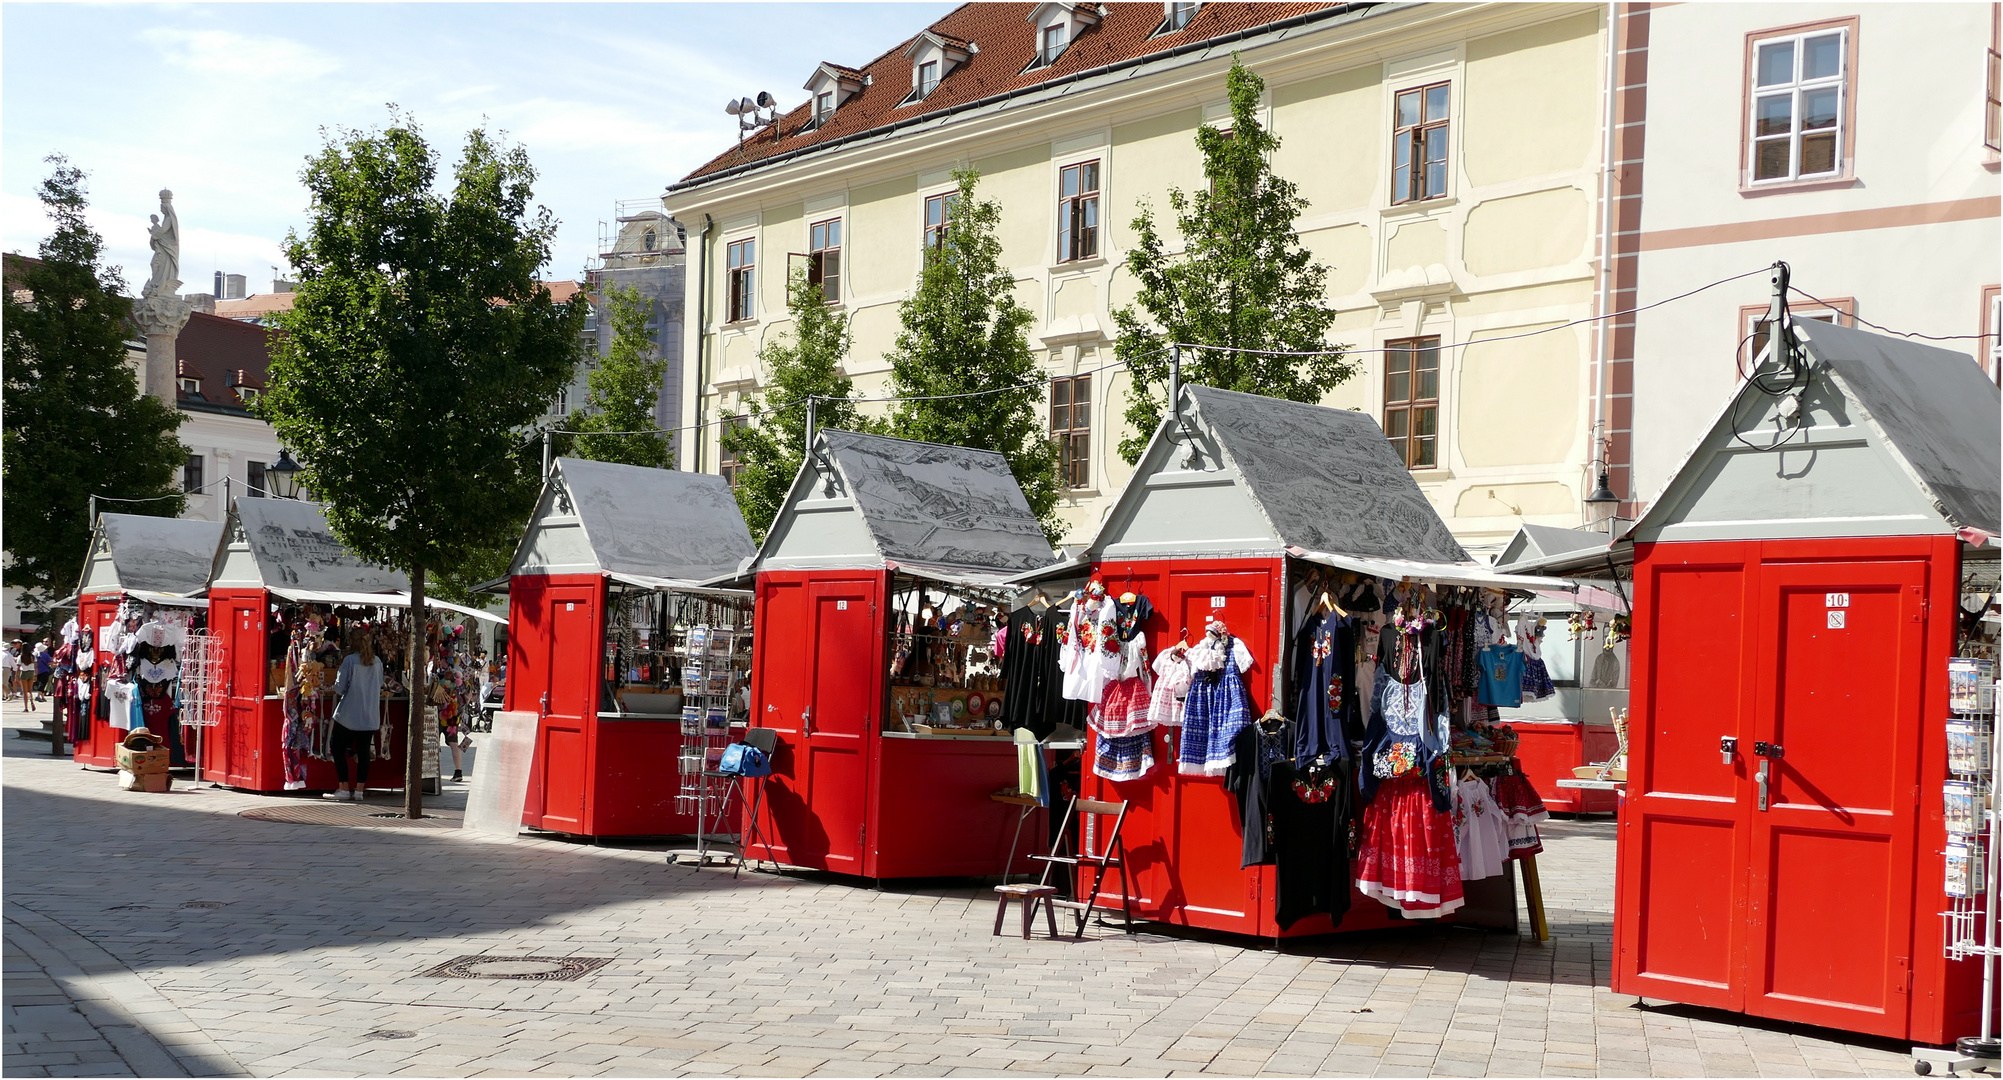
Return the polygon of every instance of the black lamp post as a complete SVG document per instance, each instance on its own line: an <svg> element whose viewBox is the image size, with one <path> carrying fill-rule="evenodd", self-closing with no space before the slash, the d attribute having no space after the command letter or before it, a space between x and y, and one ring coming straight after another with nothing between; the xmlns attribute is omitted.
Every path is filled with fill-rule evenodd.
<svg viewBox="0 0 2003 1080"><path fill-rule="evenodd" d="M1597 487L1584 500L1592 526L1605 524L1611 538L1621 499L1611 490L1609 471L1603 461L1597 471Z"/></svg>
<svg viewBox="0 0 2003 1080"><path fill-rule="evenodd" d="M273 496L283 499L297 499L300 487L299 473L301 469L300 465L290 457L289 452L282 448L278 460L267 466L265 472L266 485Z"/></svg>

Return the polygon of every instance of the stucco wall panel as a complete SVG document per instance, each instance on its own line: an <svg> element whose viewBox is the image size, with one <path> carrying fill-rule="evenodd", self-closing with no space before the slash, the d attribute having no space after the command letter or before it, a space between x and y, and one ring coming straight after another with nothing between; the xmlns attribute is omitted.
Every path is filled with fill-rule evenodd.
<svg viewBox="0 0 2003 1080"><path fill-rule="evenodd" d="M1431 218L1402 223L1387 241L1384 267L1387 272L1447 263L1448 235L1441 221Z"/></svg>
<svg viewBox="0 0 2003 1080"><path fill-rule="evenodd" d="M1570 186L1482 202L1468 212L1464 233L1463 258L1469 272L1479 275L1492 275L1559 266L1585 256L1590 202L1585 191Z"/></svg>
<svg viewBox="0 0 2003 1080"><path fill-rule="evenodd" d="M843 239L846 258L847 290L852 298L865 298L908 289L916 271L919 220L912 207L912 197L916 189L915 177L905 177L893 182L852 189Z"/></svg>
<svg viewBox="0 0 2003 1080"><path fill-rule="evenodd" d="M1579 433L1575 425L1561 421L1576 415L1579 406L1581 353L1578 335L1557 331L1513 340L1494 340L1554 325L1498 328L1476 333L1461 357L1457 391L1462 403L1456 440L1461 460L1473 468L1564 463Z"/></svg>
<svg viewBox="0 0 2003 1080"><path fill-rule="evenodd" d="M1577 506L1573 492L1565 484L1553 482L1507 484L1483 484L1478 482L1463 490L1456 501L1454 515L1459 518L1560 516L1576 512Z"/></svg>
<svg viewBox="0 0 2003 1080"><path fill-rule="evenodd" d="M1337 212L1369 206L1376 193L1388 132L1384 125L1381 67L1374 65L1275 87L1272 91L1274 128L1283 143L1272 159L1276 172L1294 182L1309 205L1309 213Z"/></svg>
<svg viewBox="0 0 2003 1080"><path fill-rule="evenodd" d="M1581 168L1595 159L1601 54L1598 13L1589 13L1472 40L1468 44L1461 121L1465 176L1474 185L1494 184Z"/></svg>
<svg viewBox="0 0 2003 1080"><path fill-rule="evenodd" d="M1368 226L1359 223L1304 233L1300 239L1316 261L1330 269L1326 281L1325 295L1333 297L1351 296L1363 291L1369 282L1372 247L1372 235Z"/></svg>

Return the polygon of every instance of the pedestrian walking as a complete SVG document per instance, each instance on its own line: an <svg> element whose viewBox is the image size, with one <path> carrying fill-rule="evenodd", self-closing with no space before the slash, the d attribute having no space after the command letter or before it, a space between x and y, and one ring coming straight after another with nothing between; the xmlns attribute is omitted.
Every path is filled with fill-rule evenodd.
<svg viewBox="0 0 2003 1080"><path fill-rule="evenodd" d="M0 686L4 686L4 695L0 695L0 700L12 699L19 690L19 675L21 660L18 640L7 643L0 651Z"/></svg>
<svg viewBox="0 0 2003 1080"><path fill-rule="evenodd" d="M35 678L33 688L39 699L45 703L48 699L54 666L53 653L48 640L37 640L34 650L34 662Z"/></svg>
<svg viewBox="0 0 2003 1080"><path fill-rule="evenodd" d="M16 642L16 666L15 676L18 686L18 692L26 710L31 713L37 711L34 686L36 677L34 661L31 649L26 640L22 639Z"/></svg>
<svg viewBox="0 0 2003 1080"><path fill-rule="evenodd" d="M342 660L335 687L339 699L334 716L331 750L337 783L332 796L336 801L363 801L375 735L381 725L381 700L385 669L376 657L373 637L364 628L350 632L348 654ZM349 781L348 758L354 756L354 780Z"/></svg>

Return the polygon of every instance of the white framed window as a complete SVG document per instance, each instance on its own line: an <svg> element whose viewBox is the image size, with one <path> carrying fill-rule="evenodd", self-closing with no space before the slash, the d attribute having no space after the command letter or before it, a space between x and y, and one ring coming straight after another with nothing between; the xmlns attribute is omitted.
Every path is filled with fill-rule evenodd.
<svg viewBox="0 0 2003 1080"><path fill-rule="evenodd" d="M836 218L811 224L807 270L807 280L821 288L825 302L832 304L841 302L842 250L842 219Z"/></svg>
<svg viewBox="0 0 2003 1080"><path fill-rule="evenodd" d="M833 90L827 90L816 95L814 107L814 123L817 127L825 123L832 115L835 109L835 94Z"/></svg>
<svg viewBox="0 0 2003 1080"><path fill-rule="evenodd" d="M1096 257L1099 249L1100 161L1092 160L1060 167L1058 218L1058 261L1069 262Z"/></svg>
<svg viewBox="0 0 2003 1080"><path fill-rule="evenodd" d="M1186 28L1195 16L1201 4L1192 0L1168 0L1164 3L1165 19L1161 33L1172 33Z"/></svg>
<svg viewBox="0 0 2003 1080"><path fill-rule="evenodd" d="M913 100L924 100L939 84L939 63L935 61L926 61L917 66Z"/></svg>
<svg viewBox="0 0 2003 1080"><path fill-rule="evenodd" d="M1851 30L1846 25L1773 36L1754 36L1750 50L1747 176L1751 185L1840 177L1845 170L1848 140Z"/></svg>
<svg viewBox="0 0 2003 1080"><path fill-rule="evenodd" d="M749 238L727 243L728 322L738 322L752 318L754 313L755 285L755 238Z"/></svg>
<svg viewBox="0 0 2003 1080"><path fill-rule="evenodd" d="M1047 66L1055 62L1065 49L1067 42L1067 28L1064 23L1058 22L1043 27L1040 34L1037 66Z"/></svg>

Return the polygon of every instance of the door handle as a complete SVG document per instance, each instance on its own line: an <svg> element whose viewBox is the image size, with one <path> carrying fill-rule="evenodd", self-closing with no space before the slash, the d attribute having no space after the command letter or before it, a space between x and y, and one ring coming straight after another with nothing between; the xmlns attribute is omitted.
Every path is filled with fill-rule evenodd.
<svg viewBox="0 0 2003 1080"><path fill-rule="evenodd" d="M807 736L811 734L811 709L807 709L802 712L801 717L802 727L801 732L803 737Z"/></svg>
<svg viewBox="0 0 2003 1080"><path fill-rule="evenodd" d="M1754 753L1759 756L1772 759L1781 759L1784 755L1784 748L1780 745L1757 740L1754 744Z"/></svg>
<svg viewBox="0 0 2003 1080"><path fill-rule="evenodd" d="M539 716L546 717L549 713L549 702L550 698L549 693L545 691L540 697L539 704Z"/></svg>
<svg viewBox="0 0 2003 1080"><path fill-rule="evenodd" d="M1756 772L1757 794L1757 809L1762 812L1768 811L1770 800L1769 784L1771 760L1760 760Z"/></svg>

